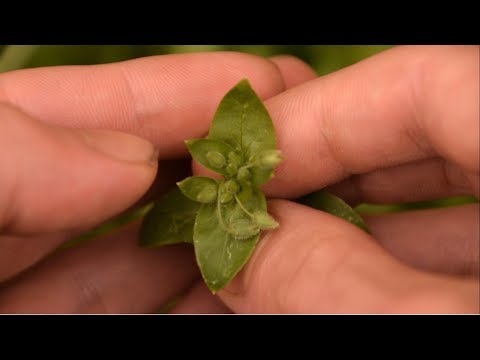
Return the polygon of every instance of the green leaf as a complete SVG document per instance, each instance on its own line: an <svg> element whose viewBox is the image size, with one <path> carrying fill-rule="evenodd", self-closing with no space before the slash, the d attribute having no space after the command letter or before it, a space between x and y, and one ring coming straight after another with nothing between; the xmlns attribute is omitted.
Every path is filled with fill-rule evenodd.
<svg viewBox="0 0 480 360"><path fill-rule="evenodd" d="M230 232L236 224L252 221L236 201L224 205L218 203L203 204L198 213L194 228L194 243L197 262L200 268L203 277L207 285L214 293L225 286L242 268L251 256L260 237L259 232L252 236L241 238L235 236ZM237 197L248 211L259 209L266 211L266 201L262 191L250 188L244 188Z"/></svg>
<svg viewBox="0 0 480 360"><path fill-rule="evenodd" d="M341 218L361 228L367 232L370 233L369 229L361 216L344 201L330 193L323 191L317 191L307 195L297 200L301 204L309 206L316 209L321 210Z"/></svg>
<svg viewBox="0 0 480 360"><path fill-rule="evenodd" d="M228 92L222 100L217 110L209 132L208 139L221 141L230 145L240 152L243 157L243 164L246 164L259 153L266 150L276 150L276 140L274 127L271 118L262 102L251 87L247 79L238 83L233 89ZM251 167L252 176L251 180L253 185L258 186L268 181L273 175L273 169L262 169L258 167Z"/></svg>
<svg viewBox="0 0 480 360"><path fill-rule="evenodd" d="M159 200L145 217L140 232L140 245L144 247L154 247L184 242L193 243L193 229L196 216L201 205L199 202L193 201L184 196L179 188L175 187L174 189L166 194Z"/></svg>
<svg viewBox="0 0 480 360"><path fill-rule="evenodd" d="M214 171L223 175L229 175L226 168L227 164L226 162L223 166L218 166L219 164L213 161L212 157L207 155L220 154L225 159L229 159L229 154L234 152L234 148L231 146L221 141L214 140L208 139L193 139L185 142L188 148L190 153L194 159L206 167Z"/></svg>
<svg viewBox="0 0 480 360"><path fill-rule="evenodd" d="M215 201L217 197L218 187L217 181L208 177L194 176L192 177L188 177L177 184L180 189L185 196L194 201L205 203L209 203Z"/></svg>

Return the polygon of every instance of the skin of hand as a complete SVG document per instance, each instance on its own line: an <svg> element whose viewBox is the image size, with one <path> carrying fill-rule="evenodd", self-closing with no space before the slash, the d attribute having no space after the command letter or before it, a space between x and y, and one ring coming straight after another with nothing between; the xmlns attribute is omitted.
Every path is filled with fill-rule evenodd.
<svg viewBox="0 0 480 360"><path fill-rule="evenodd" d="M393 48L347 68L320 78L303 62L287 55L268 60L245 54L225 53L174 55L147 58L109 65L41 68L0 74L0 142L5 150L0 157L0 313L152 313L173 297L184 294L172 313L479 313L479 204L367 217L372 236L336 217L286 200L325 187L354 205L360 202L390 203L469 194L479 197L479 47L418 46ZM138 222L75 249L57 249L65 240L135 205L150 187L161 194L185 172L180 159L187 155L183 140L205 135L219 100L230 87L247 76L271 113L285 159L276 172L277 176L265 186L270 211L281 225L277 230L266 232L249 263L226 288L213 297L201 281L190 246L179 245L156 249L141 249L137 245ZM194 174L207 174L207 170L193 163Z"/></svg>

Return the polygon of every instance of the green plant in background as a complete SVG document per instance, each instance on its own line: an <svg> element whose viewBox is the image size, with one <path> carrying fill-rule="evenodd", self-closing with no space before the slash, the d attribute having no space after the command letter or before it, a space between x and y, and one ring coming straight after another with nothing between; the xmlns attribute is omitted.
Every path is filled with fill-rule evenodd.
<svg viewBox="0 0 480 360"><path fill-rule="evenodd" d="M345 45L341 46L333 45L326 46L316 45L132 45L50 45L48 46L37 46L26 61L21 61L6 68L2 68L0 55L0 72L15 69L45 66L62 65L87 65L122 61L146 56L207 51L235 51L244 52L266 57L283 54L287 54L299 57L312 66L320 76L352 64L381 51L389 48L391 46L373 46ZM8 49L22 48L18 46L9 46ZM2 50L0 46L0 54Z"/></svg>
<svg viewBox="0 0 480 360"><path fill-rule="evenodd" d="M38 46L33 46L27 45L23 46L4 46L0 47L0 73L13 70L20 69L24 67L28 64Z"/></svg>

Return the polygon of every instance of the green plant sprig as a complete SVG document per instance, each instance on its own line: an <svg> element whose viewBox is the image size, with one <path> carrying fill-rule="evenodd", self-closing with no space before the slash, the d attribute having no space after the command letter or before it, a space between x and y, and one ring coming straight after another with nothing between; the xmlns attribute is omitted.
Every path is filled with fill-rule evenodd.
<svg viewBox="0 0 480 360"><path fill-rule="evenodd" d="M140 234L140 242L142 246L153 247L184 242L193 243L197 262L204 280L213 293L223 288L244 266L252 254L259 240L262 231L278 228L279 224L267 211L267 204L265 196L260 187L274 177L274 170L283 159L282 152L278 150L273 123L265 107L246 79L242 80L224 96L216 112L207 138L186 140L186 145L193 159L213 171L222 175L222 180L203 176L191 176L177 183L178 187L168 193L158 201L144 219ZM302 202L306 205L332 213L366 229L362 219L347 204L330 194L321 193L324 195L302 198Z"/></svg>

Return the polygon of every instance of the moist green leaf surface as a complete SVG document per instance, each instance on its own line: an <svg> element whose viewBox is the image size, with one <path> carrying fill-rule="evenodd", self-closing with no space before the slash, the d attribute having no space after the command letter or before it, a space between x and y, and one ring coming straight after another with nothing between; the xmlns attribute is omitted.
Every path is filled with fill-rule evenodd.
<svg viewBox="0 0 480 360"><path fill-rule="evenodd" d="M316 209L332 214L360 227L367 232L370 232L363 218L343 200L328 192L321 190L323 191L317 191L298 199L298 202Z"/></svg>
<svg viewBox="0 0 480 360"><path fill-rule="evenodd" d="M140 245L146 247L151 247L184 242L193 243L193 229L196 215L201 205L199 202L193 201L184 196L179 188L175 187L173 190L163 196L154 206L144 218L140 233Z"/></svg>
<svg viewBox="0 0 480 360"><path fill-rule="evenodd" d="M228 175L225 167L218 167L213 165L207 158L207 153L211 151L217 151L223 155L227 160L230 153L234 151L234 148L230 145L224 142L210 139L193 139L186 141L186 143L190 153L194 159L206 167L214 171L223 175Z"/></svg>
<svg viewBox="0 0 480 360"><path fill-rule="evenodd" d="M255 156L262 151L276 149L276 140L274 127L271 118L262 102L251 87L247 80L242 80L233 89L228 92L222 100L218 108L208 135L209 139L221 141L230 145L239 151L243 157L243 163L246 164L250 158ZM267 170L255 167L251 168L252 176L252 184L258 186L268 181L273 175L273 170Z"/></svg>
<svg viewBox="0 0 480 360"><path fill-rule="evenodd" d="M198 213L194 228L194 243L197 262L207 286L214 292L224 287L241 269L251 256L260 237L260 233L245 239L237 239L228 231L229 226L239 221L252 221L235 200L230 203L223 205L218 203L203 204ZM249 211L256 209L266 210L266 201L262 192L251 188L246 188L237 195L243 206Z"/></svg>

